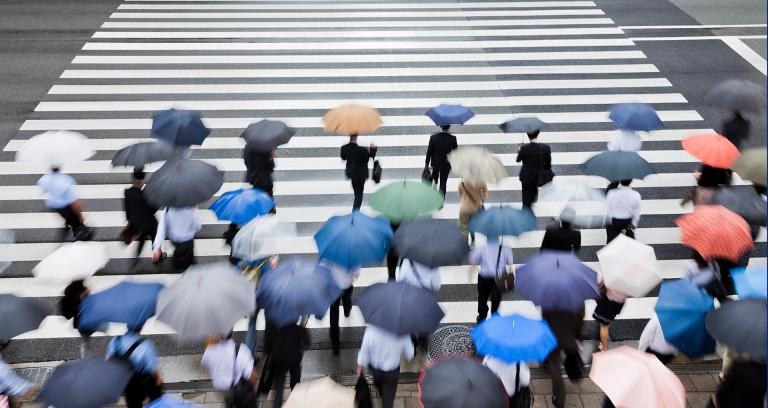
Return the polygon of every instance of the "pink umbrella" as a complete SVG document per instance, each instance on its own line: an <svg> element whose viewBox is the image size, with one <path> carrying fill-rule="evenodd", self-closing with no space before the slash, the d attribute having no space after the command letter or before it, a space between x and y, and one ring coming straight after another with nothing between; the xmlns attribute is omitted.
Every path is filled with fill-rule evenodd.
<svg viewBox="0 0 768 408"><path fill-rule="evenodd" d="M640 352L625 345L611 350L593 354L592 366L589 376L603 391L611 400L617 408L686 408L685 390L681 382L674 373L665 366L653 355Z"/></svg>

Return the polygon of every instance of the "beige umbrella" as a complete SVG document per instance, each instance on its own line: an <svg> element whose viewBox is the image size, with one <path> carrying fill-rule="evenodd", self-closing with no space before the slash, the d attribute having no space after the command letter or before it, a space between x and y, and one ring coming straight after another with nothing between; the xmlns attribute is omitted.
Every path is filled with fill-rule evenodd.
<svg viewBox="0 0 768 408"><path fill-rule="evenodd" d="M329 377L324 377L313 381L299 383L291 392L289 397L283 406L285 408L354 408L355 390L339 385Z"/></svg>
<svg viewBox="0 0 768 408"><path fill-rule="evenodd" d="M364 133L373 133L381 126L382 122L379 112L373 108L356 104L346 104L330 110L323 116L324 128L326 132L347 135L356 135Z"/></svg>
<svg viewBox="0 0 768 408"><path fill-rule="evenodd" d="M471 146L462 146L451 152L448 156L452 171L466 179L474 182L491 183L496 183L508 176L506 169L502 162L489 151L483 148Z"/></svg>
<svg viewBox="0 0 768 408"><path fill-rule="evenodd" d="M602 270L603 279L606 287L629 295L633 297L643 297L661 282L658 264L653 247L639 242L624 235L620 235L596 253Z"/></svg>
<svg viewBox="0 0 768 408"><path fill-rule="evenodd" d="M767 159L766 146L742 150L741 154L733 164L732 169L737 172L740 177L762 186L766 186L766 169Z"/></svg>

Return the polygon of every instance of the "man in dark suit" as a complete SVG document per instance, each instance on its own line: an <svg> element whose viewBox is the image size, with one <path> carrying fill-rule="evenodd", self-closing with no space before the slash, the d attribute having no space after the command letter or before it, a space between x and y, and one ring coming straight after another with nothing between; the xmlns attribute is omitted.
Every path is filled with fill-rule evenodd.
<svg viewBox="0 0 768 408"><path fill-rule="evenodd" d="M448 160L447 155L458 147L456 137L449 133L450 129L450 125L441 126L441 132L431 135L428 146L425 163L425 167L430 166L430 162L433 169L432 177L435 184L439 184L440 191L445 197L447 189L447 180L451 170L451 166Z"/></svg>
<svg viewBox="0 0 768 408"><path fill-rule="evenodd" d="M735 111L730 119L723 123L721 134L734 144L737 148L741 149L741 146L746 139L748 139L751 125L750 122L745 119L739 111Z"/></svg>
<svg viewBox="0 0 768 408"><path fill-rule="evenodd" d="M370 149L363 148L357 144L357 135L351 135L349 143L342 146L340 153L341 159L346 161L345 175L351 182L354 193L354 197L353 210L361 208L365 182L369 177L368 164L369 160L375 158L377 149L374 144L370 144Z"/></svg>
<svg viewBox="0 0 768 408"><path fill-rule="evenodd" d="M157 232L158 224L155 214L157 209L146 202L142 189L145 183L146 175L142 168L138 167L133 171L133 185L124 191L124 209L128 223L130 229L136 233L136 238L138 241L137 253L133 265L137 264L146 240L153 241Z"/></svg>
<svg viewBox="0 0 768 408"><path fill-rule="evenodd" d="M246 172L245 181L252 185L254 188L258 188L264 191L272 197L273 195L273 175L275 167L274 157L276 156L277 150L275 149L270 152L264 152L256 150L246 145L243 151L243 157L246 168Z"/></svg>
<svg viewBox="0 0 768 408"><path fill-rule="evenodd" d="M522 206L530 208L537 198L539 183L539 174L545 170L551 170L551 150L549 146L542 143L538 143L537 139L539 134L538 130L527 134L531 143L519 145L519 150L516 161L522 162L522 166L519 175L522 186Z"/></svg>
<svg viewBox="0 0 768 408"><path fill-rule="evenodd" d="M290 386L292 390L301 379L301 363L304 351L310 346L310 338L306 326L306 319L302 319L301 324L293 324L280 328L267 320L266 326L264 352L269 355L271 367L264 384L266 391L274 385L275 392L274 407L282 406L284 384L286 375L290 374Z"/></svg>
<svg viewBox="0 0 768 408"><path fill-rule="evenodd" d="M571 223L561 220L559 224L554 225L547 227L541 246L541 250L571 251L574 253L578 253L581 245L581 236L580 231L571 228Z"/></svg>

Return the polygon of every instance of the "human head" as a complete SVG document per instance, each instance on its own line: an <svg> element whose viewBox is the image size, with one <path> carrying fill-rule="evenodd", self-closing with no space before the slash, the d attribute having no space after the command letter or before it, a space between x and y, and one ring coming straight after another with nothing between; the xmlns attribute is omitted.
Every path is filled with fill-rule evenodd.
<svg viewBox="0 0 768 408"><path fill-rule="evenodd" d="M60 172L60 166L56 165L55 165L51 167L51 172L56 173Z"/></svg>
<svg viewBox="0 0 768 408"><path fill-rule="evenodd" d="M353 143L357 141L358 135L359 134L351 134L349 135L350 139L350 143L351 142Z"/></svg>
<svg viewBox="0 0 768 408"><path fill-rule="evenodd" d="M626 187L630 186L632 179L625 179L620 181L620 185Z"/></svg>
<svg viewBox="0 0 768 408"><path fill-rule="evenodd" d="M143 167L136 167L133 172L132 175L134 182L140 181L144 181L146 177L146 173L144 171Z"/></svg>
<svg viewBox="0 0 768 408"><path fill-rule="evenodd" d="M450 130L450 125L442 125L441 128L443 132L449 132Z"/></svg>
<svg viewBox="0 0 768 408"><path fill-rule="evenodd" d="M539 136L540 130L536 130L529 132L527 132L527 135L530 140L535 140Z"/></svg>
<svg viewBox="0 0 768 408"><path fill-rule="evenodd" d="M562 219L560 220L561 226L561 227L565 229L569 229L573 226L572 225L569 221L562 220Z"/></svg>

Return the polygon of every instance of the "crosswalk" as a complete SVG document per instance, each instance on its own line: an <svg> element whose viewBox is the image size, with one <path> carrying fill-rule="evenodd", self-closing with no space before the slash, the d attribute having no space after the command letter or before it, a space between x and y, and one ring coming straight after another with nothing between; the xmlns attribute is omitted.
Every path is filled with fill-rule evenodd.
<svg viewBox="0 0 768 408"><path fill-rule="evenodd" d="M311 237L327 217L350 211L352 192L337 151L346 138L323 134L320 118L325 110L352 101L379 108L385 123L375 135L361 135L360 143L376 142L386 181L419 178L428 137L436 128L423 113L437 103L462 103L478 113L469 123L454 129L460 145L483 145L496 153L513 176L492 187L489 202L519 204L521 194L514 155L523 135L501 134L496 125L517 115L536 115L548 124L539 140L551 144L556 180L605 187L605 180L581 176L580 164L603 148L614 132L606 112L611 103L643 102L655 105L666 129L644 135L643 155L659 173L634 184L644 197L638 239L655 247L665 279L679 279L689 251L680 245L674 218L692 210L679 204L682 188L693 185L696 160L681 149L679 141L689 134L709 131L703 117L689 105L685 96L594 2L577 0L507 1L389 0L125 0L96 31L20 128L19 136L2 147L10 158L28 138L42 131L64 129L81 131L91 138L97 153L91 160L63 168L78 179L88 224L97 228L96 239L104 242L113 260L90 283L96 290L126 279L170 283L177 277L144 261L136 275L127 271L136 248L117 242L124 220L121 198L129 179L128 168L110 168L109 161L116 150L149 137L151 112L172 107L201 111L212 133L203 146L192 148L193 155L225 170L225 184L219 193L242 186L241 129L261 118L280 119L299 130L295 138L278 152L275 192L280 215L299 224L300 238L272 240L268 245L280 255L311 257L317 252ZM43 169L30 164L0 161L0 229L14 230L17 243L0 245L0 257L14 262L0 277L0 291L38 299L52 310L40 329L16 339L7 353L14 360L60 359L75 356L77 332L54 310L61 288L42 285L31 277L30 268L58 246L59 216L46 211L35 183ZM465 266L442 269L444 287L437 297L446 314L445 323L471 323L475 319L476 276ZM202 263L222 259L229 253L220 238L225 227L208 211L203 212L204 225L195 245ZM618 338L635 338L653 310L655 291L646 298L629 300L614 329ZM513 240L517 264L537 251L545 227L560 210L550 202L535 205L540 229ZM144 331L157 340L162 355L200 352L199 345L176 346L169 327L150 321ZM604 230L583 230L582 259L599 270L595 253L605 242ZM364 322L356 309L350 318L342 320L344 346L355 345ZM435 217L455 220L458 216L457 177L449 179L446 205ZM501 310L537 315L534 305L510 293ZM384 267L364 269L355 293L387 277ZM327 318L310 322L315 347L328 347ZM765 231L761 232L752 263L765 263ZM366 194L380 187L369 182ZM116 324L107 334L123 330ZM235 329L244 331L244 320Z"/></svg>

